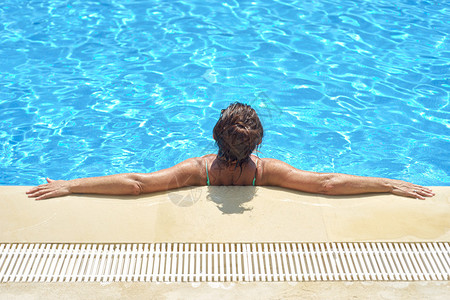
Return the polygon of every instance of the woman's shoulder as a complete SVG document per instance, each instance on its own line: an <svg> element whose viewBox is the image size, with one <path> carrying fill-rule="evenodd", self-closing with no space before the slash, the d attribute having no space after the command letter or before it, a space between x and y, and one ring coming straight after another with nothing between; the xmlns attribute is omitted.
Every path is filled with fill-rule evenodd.
<svg viewBox="0 0 450 300"><path fill-rule="evenodd" d="M271 158L259 158L259 159L261 162L261 164L267 167L273 167L282 166L284 167L291 166L283 161L277 159Z"/></svg>
<svg viewBox="0 0 450 300"><path fill-rule="evenodd" d="M210 164L216 159L217 155L215 154L207 154L200 157L195 157L194 159L199 163L203 165L206 161L209 165Z"/></svg>
<svg viewBox="0 0 450 300"><path fill-rule="evenodd" d="M256 181L259 182L259 185L275 185L272 183L285 179L291 171L295 170L295 168L287 163L277 159L271 158L261 158L258 164L258 168L259 180Z"/></svg>
<svg viewBox="0 0 450 300"><path fill-rule="evenodd" d="M182 164L187 165L194 167L202 166L208 161L211 159L209 155L203 155L205 156L198 157L194 157L188 158L182 162Z"/></svg>
<svg viewBox="0 0 450 300"><path fill-rule="evenodd" d="M211 165L216 158L218 156L215 154L208 154L198 157L193 157L186 160L184 161L186 162L192 164L190 165L195 165L204 168L206 164L209 165Z"/></svg>

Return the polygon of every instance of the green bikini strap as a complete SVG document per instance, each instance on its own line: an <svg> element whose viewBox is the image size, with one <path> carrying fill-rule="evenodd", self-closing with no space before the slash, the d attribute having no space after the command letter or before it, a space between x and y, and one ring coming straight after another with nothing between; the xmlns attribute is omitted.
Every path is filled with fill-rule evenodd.
<svg viewBox="0 0 450 300"><path fill-rule="evenodd" d="M258 159L256 162L256 168L254 178L252 184L254 187L256 182L256 178L258 163Z"/></svg>
<svg viewBox="0 0 450 300"><path fill-rule="evenodd" d="M206 169L207 181L207 185L210 186L210 182L208 172L208 166L207 161L205 161L206 163L205 167Z"/></svg>

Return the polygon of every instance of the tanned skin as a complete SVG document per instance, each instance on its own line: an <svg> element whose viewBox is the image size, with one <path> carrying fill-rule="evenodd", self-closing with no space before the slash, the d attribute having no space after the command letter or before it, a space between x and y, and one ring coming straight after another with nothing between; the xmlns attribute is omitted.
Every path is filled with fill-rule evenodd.
<svg viewBox="0 0 450 300"><path fill-rule="evenodd" d="M136 195L144 194L191 186L206 186L206 161L208 165L208 171L211 185L251 185L255 175L257 186L273 186L311 193L333 195L346 195L372 193L387 193L424 200L435 195L429 188L403 181L384 178L358 176L334 173L319 173L300 170L280 160L268 158L258 158L252 155L249 161L240 168L232 165L227 167L214 153L202 157L190 158L170 168L150 173L126 173L99 177L83 178L71 180L54 180L47 178L48 183L34 187L27 192L28 197L40 200L72 194Z"/></svg>

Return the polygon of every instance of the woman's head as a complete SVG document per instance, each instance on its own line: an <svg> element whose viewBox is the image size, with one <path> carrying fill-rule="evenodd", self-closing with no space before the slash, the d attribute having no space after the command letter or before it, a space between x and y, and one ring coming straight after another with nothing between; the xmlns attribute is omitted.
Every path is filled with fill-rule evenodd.
<svg viewBox="0 0 450 300"><path fill-rule="evenodd" d="M249 159L250 155L262 141L263 135L263 128L258 116L253 108L248 105L237 102L233 103L227 108L221 111L220 117L213 130L213 135L217 145L219 147L218 158L228 163L228 164L235 163L240 166Z"/></svg>

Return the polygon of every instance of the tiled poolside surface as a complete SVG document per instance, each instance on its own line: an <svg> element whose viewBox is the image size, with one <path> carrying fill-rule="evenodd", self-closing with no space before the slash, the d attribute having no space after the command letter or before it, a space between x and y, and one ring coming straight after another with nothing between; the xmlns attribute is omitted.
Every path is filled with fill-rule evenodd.
<svg viewBox="0 0 450 300"><path fill-rule="evenodd" d="M277 188L227 187L202 187L134 197L79 195L40 201L29 200L25 194L28 187L2 186L0 190L0 242L229 242L294 241L299 242L358 241L450 241L450 187L434 187L437 196L424 201L383 194L338 197L306 194ZM354 297L388 299L406 298L411 299L444 299L450 292L448 281L429 282L345 282L251 283L124 283L101 284L97 283L14 283L0 284L0 298L77 298L84 299L107 298L184 298L208 299L215 297L233 299L242 297L264 299L299 297L310 299L330 298L338 295L342 298Z"/></svg>

